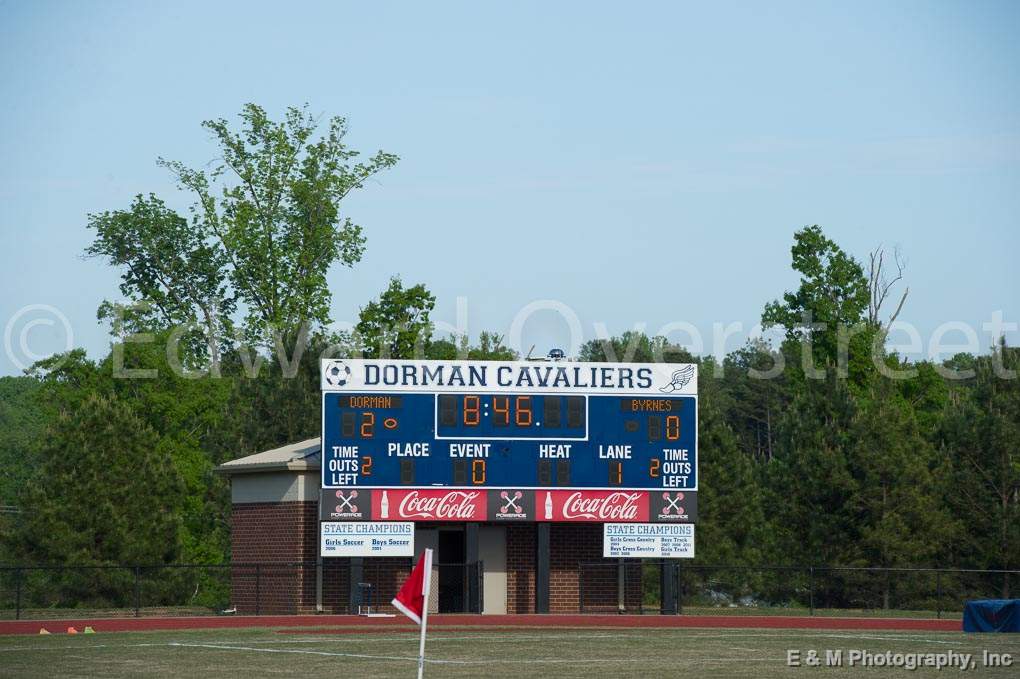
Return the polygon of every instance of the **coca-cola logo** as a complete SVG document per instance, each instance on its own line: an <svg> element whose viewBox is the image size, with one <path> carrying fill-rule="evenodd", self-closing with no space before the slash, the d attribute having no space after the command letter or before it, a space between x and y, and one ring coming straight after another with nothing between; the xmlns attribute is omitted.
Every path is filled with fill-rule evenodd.
<svg viewBox="0 0 1020 679"><path fill-rule="evenodd" d="M639 510L640 493L614 492L602 497L586 496L578 491L570 495L564 503L562 512L565 519L577 519L582 518L615 521L621 521L634 520Z"/></svg>
<svg viewBox="0 0 1020 679"><path fill-rule="evenodd" d="M417 491L411 491L401 499L398 510L400 516L404 518L424 518L454 520L470 520L475 519L476 510L479 504L480 491L451 491L442 495L434 496L423 496Z"/></svg>

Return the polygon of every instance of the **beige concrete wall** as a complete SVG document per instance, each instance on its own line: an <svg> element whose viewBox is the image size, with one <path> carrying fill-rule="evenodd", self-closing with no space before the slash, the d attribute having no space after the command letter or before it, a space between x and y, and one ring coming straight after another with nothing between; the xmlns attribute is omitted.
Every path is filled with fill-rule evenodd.
<svg viewBox="0 0 1020 679"><path fill-rule="evenodd" d="M507 609L506 531L504 526L481 526L479 530L479 559L484 563L483 600L483 614L506 615Z"/></svg>
<svg viewBox="0 0 1020 679"><path fill-rule="evenodd" d="M231 476L231 492L233 504L262 502L318 502L320 482L318 473L283 471L277 472L238 474Z"/></svg>

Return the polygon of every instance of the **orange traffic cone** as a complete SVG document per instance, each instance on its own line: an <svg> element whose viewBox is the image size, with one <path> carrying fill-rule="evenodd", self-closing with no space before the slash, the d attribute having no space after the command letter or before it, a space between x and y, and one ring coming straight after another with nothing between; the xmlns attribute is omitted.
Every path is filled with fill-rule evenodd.
<svg viewBox="0 0 1020 679"><path fill-rule="evenodd" d="M78 634L78 632L75 627L71 626L67 628L67 634Z"/></svg>

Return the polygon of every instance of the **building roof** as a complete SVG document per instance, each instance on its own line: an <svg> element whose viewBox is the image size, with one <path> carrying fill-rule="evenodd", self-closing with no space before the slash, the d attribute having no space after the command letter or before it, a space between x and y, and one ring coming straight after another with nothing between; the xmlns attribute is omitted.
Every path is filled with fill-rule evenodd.
<svg viewBox="0 0 1020 679"><path fill-rule="evenodd" d="M275 471L305 471L316 470L320 468L321 451L320 438L318 437L229 461L217 467L216 471L228 474L242 474Z"/></svg>

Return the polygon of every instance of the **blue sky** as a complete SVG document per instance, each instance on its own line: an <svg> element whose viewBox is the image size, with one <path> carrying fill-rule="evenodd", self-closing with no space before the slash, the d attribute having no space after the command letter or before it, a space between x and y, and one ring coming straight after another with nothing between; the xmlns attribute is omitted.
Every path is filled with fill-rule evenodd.
<svg viewBox="0 0 1020 679"><path fill-rule="evenodd" d="M467 297L468 329L507 332L516 313L535 299L557 299L575 311L587 340L598 321L615 334L642 322L650 332L680 320L701 329L708 352L713 322L756 324L764 304L797 284L788 262L792 233L813 223L861 259L878 243L903 248L911 294L901 318L917 325L926 346L933 329L950 320L977 328L999 309L1008 321L1020 321L1017 255L1020 242L1020 47L1020 3L1006 2L755 3L324 3L322 4L0 2L0 322L5 327L25 305L51 305L68 317L76 343L98 357L109 341L94 317L99 301L118 296L116 271L80 255L89 242L86 213L126 207L136 193L156 192L181 209L187 204L154 160L160 155L200 167L216 155L199 122L207 118L232 116L251 100L278 114L288 105L308 102L314 112L348 117L351 145L368 152L381 148L401 155L400 164L346 202L347 214L365 227L369 241L365 259L355 268L330 271L335 319L348 321L398 273L409 283L425 282L439 296L435 318L453 323L457 296ZM524 327L523 344L543 350L566 343L567 328L552 312L541 312ZM61 328L38 325L29 331L33 352L51 351L63 342ZM18 371L2 351L0 375ZM12 325L15 344L27 317Z"/></svg>

